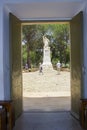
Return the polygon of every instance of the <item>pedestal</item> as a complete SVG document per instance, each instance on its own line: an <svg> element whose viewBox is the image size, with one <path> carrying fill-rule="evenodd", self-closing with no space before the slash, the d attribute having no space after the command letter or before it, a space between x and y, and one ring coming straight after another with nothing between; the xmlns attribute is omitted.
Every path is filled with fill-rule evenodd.
<svg viewBox="0 0 87 130"><path fill-rule="evenodd" d="M47 70L51 69L52 70L53 69L52 65L51 60L50 47L46 47L45 49L44 47L43 54L43 65L42 63L43 67L43 70Z"/></svg>

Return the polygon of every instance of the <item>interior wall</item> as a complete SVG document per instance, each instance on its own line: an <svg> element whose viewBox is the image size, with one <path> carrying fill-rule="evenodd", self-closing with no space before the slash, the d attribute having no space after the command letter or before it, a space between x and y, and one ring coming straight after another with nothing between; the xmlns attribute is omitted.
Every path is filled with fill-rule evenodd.
<svg viewBox="0 0 87 130"><path fill-rule="evenodd" d="M0 100L3 100L4 98L4 72L3 59L4 61L3 54L4 50L3 39L3 8L1 4L0 5Z"/></svg>
<svg viewBox="0 0 87 130"><path fill-rule="evenodd" d="M0 99L9 99L10 97L10 80L9 71L10 73L9 69L10 65L9 67L9 48L10 50L9 45L9 18L8 20L9 16L8 18L9 11L6 6L5 8L4 6L4 9L1 3L7 3L7 0L1 0L0 3L0 64L1 62L0 67ZM87 98L87 57L86 59L87 55L86 57L87 53L87 4L86 7L84 10L84 62L83 66L82 70L83 68L84 80L84 91L82 97ZM19 2L26 2L24 1L29 2L33 0L8 0L8 2L12 2L13 3L21 1ZM45 0L46 2L51 0ZM36 2L38 1L39 3L39 0L36 0ZM44 0L40 0L42 1ZM63 1L65 0L61 0ZM66 0L68 1L70 0Z"/></svg>
<svg viewBox="0 0 87 130"><path fill-rule="evenodd" d="M4 58L3 62L4 72L4 95L5 93L4 99L9 100L10 98L10 71L9 56L9 49L11 49L9 45L9 12L10 12L8 8L5 6L4 5L3 12L3 42L4 50L3 54Z"/></svg>

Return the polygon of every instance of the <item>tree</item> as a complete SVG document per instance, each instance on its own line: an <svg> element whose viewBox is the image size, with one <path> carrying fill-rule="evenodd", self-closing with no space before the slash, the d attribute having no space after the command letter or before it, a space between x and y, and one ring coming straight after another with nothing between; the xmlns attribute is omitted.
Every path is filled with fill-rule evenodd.
<svg viewBox="0 0 87 130"><path fill-rule="evenodd" d="M30 26L24 25L26 26L23 26L22 30L23 28L23 39L21 40L26 41L27 51L27 63L29 68L31 68L31 64L30 55L30 49L31 51L34 47L35 35L35 34L37 30L36 29L34 25Z"/></svg>
<svg viewBox="0 0 87 130"><path fill-rule="evenodd" d="M53 36L54 38L52 46L51 44L52 54L52 61L54 58L55 57L59 58L57 59L60 60L60 62L66 64L66 62L70 61L70 56L69 56L70 52L69 43L68 45L69 37L69 25L67 24L59 24L57 25L58 24L54 25L54 29L53 27L54 31ZM67 53L68 51L69 53Z"/></svg>
<svg viewBox="0 0 87 130"><path fill-rule="evenodd" d="M43 41L42 36L45 35L50 41L51 55L52 63L55 64L56 64L59 59L61 63L67 64L70 60L70 45L68 41L69 41L69 24L37 24L35 25L31 25L23 26L23 33L22 40L27 42L25 42L25 43L27 51L27 62L30 68L32 66L30 65L36 66L40 63L38 62L42 62L43 58Z"/></svg>
<svg viewBox="0 0 87 130"><path fill-rule="evenodd" d="M42 53L43 43L42 36L46 34L47 28L48 25L44 26L46 25L40 26L42 25L28 25L30 26L25 25L25 27L24 25L22 29L23 31L22 40L27 42L24 43L26 43L27 53L27 63L29 68L31 68L31 58L33 63L34 63L34 60L33 59L37 60L36 61L37 63L36 64L42 60L41 57L40 58L39 55L41 54L42 56L43 51ZM32 50L36 51L33 53ZM36 55L36 59L35 59L35 56L33 55ZM38 59L37 61L38 58L37 57L39 57L39 61Z"/></svg>
<svg viewBox="0 0 87 130"><path fill-rule="evenodd" d="M23 44L22 47L22 60L23 68L25 66L27 57L26 45Z"/></svg>

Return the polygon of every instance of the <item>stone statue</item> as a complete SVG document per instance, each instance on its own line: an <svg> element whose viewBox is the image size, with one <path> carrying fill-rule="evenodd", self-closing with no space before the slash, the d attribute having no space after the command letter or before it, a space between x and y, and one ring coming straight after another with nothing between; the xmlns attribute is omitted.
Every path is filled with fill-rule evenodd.
<svg viewBox="0 0 87 130"><path fill-rule="evenodd" d="M48 48L49 46L49 39L47 39L44 35L43 38L44 48Z"/></svg>
<svg viewBox="0 0 87 130"><path fill-rule="evenodd" d="M50 42L49 39L45 36L43 36L43 41L44 45L43 50L43 65L42 63L43 67L43 71L45 71L45 72L50 69L53 70L52 64L51 61L51 57L49 43Z"/></svg>

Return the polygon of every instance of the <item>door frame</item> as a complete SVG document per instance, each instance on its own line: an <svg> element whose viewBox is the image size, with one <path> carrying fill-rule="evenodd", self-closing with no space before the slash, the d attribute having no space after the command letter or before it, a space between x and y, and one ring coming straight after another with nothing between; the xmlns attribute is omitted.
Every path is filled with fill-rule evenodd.
<svg viewBox="0 0 87 130"><path fill-rule="evenodd" d="M32 21L21 21L21 27L23 25L36 24L58 24L56 23L61 24L66 23L70 23L70 20L34 20Z"/></svg>

